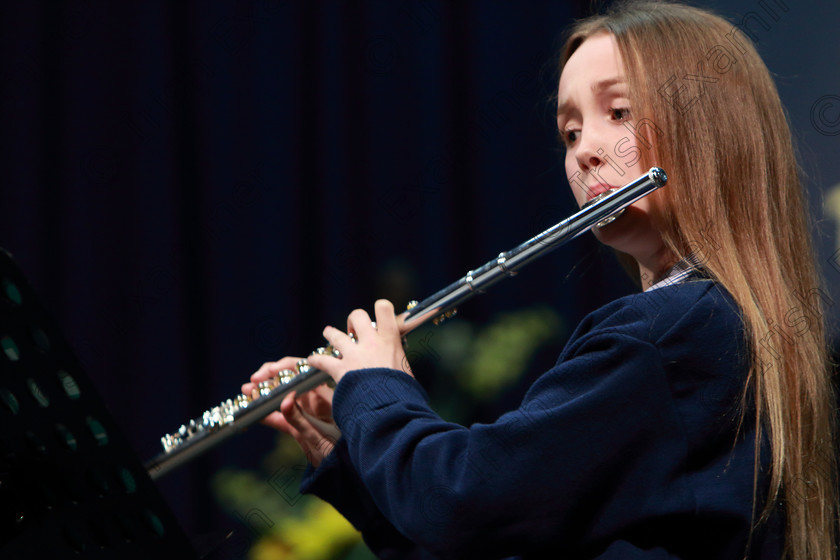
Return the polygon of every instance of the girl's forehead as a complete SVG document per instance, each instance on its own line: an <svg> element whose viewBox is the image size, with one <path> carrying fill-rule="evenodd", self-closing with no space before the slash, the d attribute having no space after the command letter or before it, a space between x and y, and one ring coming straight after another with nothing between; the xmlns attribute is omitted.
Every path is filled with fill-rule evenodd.
<svg viewBox="0 0 840 560"><path fill-rule="evenodd" d="M605 33L599 33L584 40L571 56L564 66L560 79L561 83L574 77L580 76L604 79L617 74L623 73L623 66L617 46L612 35ZM609 73L609 77L605 73Z"/></svg>
<svg viewBox="0 0 840 560"><path fill-rule="evenodd" d="M564 103L573 92L577 91L584 94L594 94L608 86L624 83L624 70L620 54L612 35L604 32L592 36L583 41L564 66L558 85L558 104Z"/></svg>

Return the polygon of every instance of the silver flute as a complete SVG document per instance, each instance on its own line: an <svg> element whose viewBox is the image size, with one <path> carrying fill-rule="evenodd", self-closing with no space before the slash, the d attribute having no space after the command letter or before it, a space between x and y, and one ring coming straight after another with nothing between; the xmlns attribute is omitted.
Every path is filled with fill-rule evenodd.
<svg viewBox="0 0 840 560"><path fill-rule="evenodd" d="M460 304L504 278L515 275L520 268L594 227L603 227L617 218L631 204L666 184L667 176L661 168L653 167L644 175L622 187L606 191L588 201L580 211L476 269L468 272L465 276L422 301L409 303L407 310L396 317L399 331L403 336L431 319L435 324L453 315ZM202 416L180 427L178 431L162 436L163 452L145 464L152 479L158 478L249 427L277 409L285 396L294 391L300 394L330 380L327 374L309 365L306 360L300 360L294 369L282 371L272 379L260 383L251 395L242 394L204 412ZM337 353L333 348L318 348L315 353Z"/></svg>

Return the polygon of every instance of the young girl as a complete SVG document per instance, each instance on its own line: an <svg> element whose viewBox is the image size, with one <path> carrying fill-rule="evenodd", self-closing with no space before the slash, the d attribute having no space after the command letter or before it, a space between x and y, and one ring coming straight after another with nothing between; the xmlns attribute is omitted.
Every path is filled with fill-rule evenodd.
<svg viewBox="0 0 840 560"><path fill-rule="evenodd" d="M788 126L770 75L746 36L724 20L699 9L674 4L630 2L607 14L578 22L564 48L557 94L558 128L566 149L565 168L578 204L633 179L654 164L668 171L669 185L629 207L621 217L593 232L636 270L644 291L618 300L590 314L576 329L555 365L530 388L519 408L491 423L465 427L445 422L427 406L423 391L407 368L392 304L375 302L376 327L362 309L349 314L347 332L328 326L323 335L342 357L312 355L308 361L338 382L332 396L324 388L287 400L265 422L296 437L311 463L302 488L332 502L359 530L379 557L526 558L777 558L834 559L837 524L837 473L834 456L833 395L827 365L820 292ZM296 357L265 364L251 379L254 384L295 365Z"/></svg>

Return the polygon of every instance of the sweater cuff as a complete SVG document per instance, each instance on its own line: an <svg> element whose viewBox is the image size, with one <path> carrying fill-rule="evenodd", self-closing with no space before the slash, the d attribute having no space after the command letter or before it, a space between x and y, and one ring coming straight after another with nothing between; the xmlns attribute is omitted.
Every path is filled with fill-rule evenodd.
<svg viewBox="0 0 840 560"><path fill-rule="evenodd" d="M342 432L347 429L351 432L367 431L376 411L397 403L417 403L426 406L429 400L426 392L416 379L402 371L388 368L370 368L347 372L336 386L333 398L333 417Z"/></svg>

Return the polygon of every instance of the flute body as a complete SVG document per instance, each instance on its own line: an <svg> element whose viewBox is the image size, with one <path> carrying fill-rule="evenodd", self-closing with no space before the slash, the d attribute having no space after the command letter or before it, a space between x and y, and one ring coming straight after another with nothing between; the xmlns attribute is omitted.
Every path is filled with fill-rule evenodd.
<svg viewBox="0 0 840 560"><path fill-rule="evenodd" d="M450 316L460 304L504 278L515 275L520 268L594 227L603 224L621 213L626 207L664 185L668 178L661 168L653 167L644 175L622 187L596 197L575 214L474 270L421 302L412 302L407 310L396 318L400 332L403 336L430 320L437 321ZM277 409L285 396L292 391L303 393L329 380L328 374L309 366L304 359L292 370L281 371L277 377L260 384L257 396L240 395L234 399L229 399L181 427L178 431L161 437L164 451L145 464L151 478L158 478L240 432Z"/></svg>

